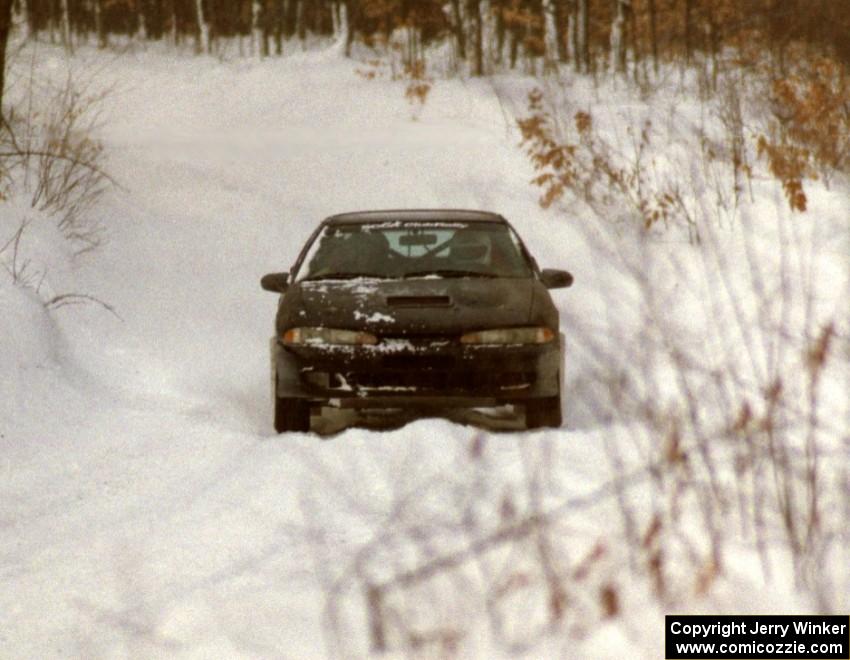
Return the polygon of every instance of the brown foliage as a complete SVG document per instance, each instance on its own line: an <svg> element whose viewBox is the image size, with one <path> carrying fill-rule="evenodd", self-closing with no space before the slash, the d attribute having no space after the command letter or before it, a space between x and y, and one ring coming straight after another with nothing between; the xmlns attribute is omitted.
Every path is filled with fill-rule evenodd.
<svg viewBox="0 0 850 660"><path fill-rule="evenodd" d="M577 111L573 118L577 142L561 141L553 116L544 108L542 91L535 89L529 95L528 107L530 114L518 120L523 145L537 173L530 183L543 189L539 202L542 208L548 208L570 191L590 203L624 203L640 220L642 228L649 230L659 223L666 225L683 218L681 201L675 190L656 190L645 181L646 174L640 164L640 152L649 146L651 125L648 121L642 129L632 161L616 157L610 145L594 131L593 118L589 112Z"/></svg>
<svg viewBox="0 0 850 660"><path fill-rule="evenodd" d="M620 606L618 592L616 588L613 584L605 584L600 590L600 602L604 618L612 618L617 616L620 611Z"/></svg>
<svg viewBox="0 0 850 660"><path fill-rule="evenodd" d="M776 80L772 87L774 111L787 138L793 143L807 148L814 162L822 168L847 171L850 166L850 106L848 102L847 73L833 59L817 58L797 75L792 75Z"/></svg>
<svg viewBox="0 0 850 660"><path fill-rule="evenodd" d="M427 75L424 59L418 59L410 64L405 65L404 74L408 82L405 92L405 96L410 103L421 108L425 104L428 94L431 89L433 80Z"/></svg>
<svg viewBox="0 0 850 660"><path fill-rule="evenodd" d="M809 154L808 150L786 143L775 143L770 141L763 135L758 138L757 146L759 157L766 157L770 171L781 183L791 209L803 213L807 207L807 199L803 187L803 179L814 174L809 166Z"/></svg>

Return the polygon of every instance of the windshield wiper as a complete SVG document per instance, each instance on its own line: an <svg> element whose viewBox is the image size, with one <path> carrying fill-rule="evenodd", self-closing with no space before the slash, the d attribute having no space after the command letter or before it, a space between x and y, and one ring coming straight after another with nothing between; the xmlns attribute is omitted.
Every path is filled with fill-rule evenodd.
<svg viewBox="0 0 850 660"><path fill-rule="evenodd" d="M403 277L406 279L409 278L426 276L431 275L436 275L441 277L454 278L472 277L485 278L495 278L500 276L496 274L478 271L472 271L457 269L427 269L429 270L416 271L405 273Z"/></svg>
<svg viewBox="0 0 850 660"><path fill-rule="evenodd" d="M384 274L352 272L332 272L306 277L301 281L334 280L338 280L364 278L371 279L389 279L389 276Z"/></svg>

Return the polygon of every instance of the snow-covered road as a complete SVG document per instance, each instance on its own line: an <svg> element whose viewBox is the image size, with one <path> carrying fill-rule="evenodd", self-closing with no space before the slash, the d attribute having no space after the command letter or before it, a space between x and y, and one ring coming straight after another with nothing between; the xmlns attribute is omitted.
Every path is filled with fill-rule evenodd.
<svg viewBox="0 0 850 660"><path fill-rule="evenodd" d="M436 80L423 108L412 108L386 66L371 80L335 48L294 53L282 59L225 61L151 49L119 54L83 48L69 59L54 47L32 43L16 53L12 103L24 107L22 81L39 82L34 98L44 104L46 80L64 81L68 70L82 90L108 92L98 107L107 169L119 182L93 210L107 230L105 245L74 260L52 217L40 216L23 193L0 204L0 246L29 218L16 268L26 271L22 287L3 280L0 297L0 658L290 658L363 657L370 652L370 624L381 621L394 657L623 657L660 657L664 608L696 612L847 611L847 436L849 371L838 347L820 372L813 368L817 336L847 342L847 182L805 182L810 209L805 215L789 212L781 185L765 171L754 174L741 200L728 164L703 154L706 139L725 150L720 109L675 74L645 100L624 81L565 76L534 80L513 74L478 80ZM277 300L258 286L262 274L287 269L320 219L337 212L392 207L457 207L499 211L513 222L543 267L566 268L577 276L574 288L553 292L568 338L564 429L525 433L511 417L454 412L450 419L358 419L349 413L326 416L317 434L273 434L267 349ZM532 85L548 86L560 120L592 116L602 199L585 190L544 212L510 112L527 114L526 94ZM603 185L607 158L620 158L659 192L673 186L699 223L635 233L634 198ZM798 489L800 526L818 521L820 540L801 561L789 540L782 477ZM786 450L820 466L817 480L775 457L773 431L781 431ZM63 292L91 295L90 304L45 308L46 301ZM821 510L806 523L806 493L817 484ZM785 426L773 424L774 392L784 400Z"/></svg>
<svg viewBox="0 0 850 660"><path fill-rule="evenodd" d="M330 654L360 655L367 649L358 593L343 604L350 613L334 630L324 599L343 575L362 569L365 548L377 555L395 546L397 554L382 560L389 568L406 560L401 540L414 522L453 534L478 503L512 496L523 501L523 476L531 464L546 462L548 487L562 494L589 491L608 473L603 455L590 434L569 431L496 434L442 420L420 420L392 431L351 428L323 440L314 435L278 437L272 432L266 353L276 299L258 288L261 274L287 268L319 219L338 211L398 207L458 207L497 210L512 219L544 266L571 268L581 283L581 259L569 230L540 215L528 165L489 82L439 81L416 122L403 95L403 82L364 79L333 50L259 63L224 63L204 58L180 60L151 53L124 57L100 68L98 82L115 88L105 101L103 136L111 172L121 184L97 210L108 227L108 245L80 261L73 286L114 305L121 321L94 305L56 310L57 326L33 299L4 300L5 311L44 330L43 336L19 337L3 354L18 361L12 382L4 384L0 497L0 656L5 658L320 657ZM581 288L556 294L559 306L580 304ZM341 629L351 635L348 648L333 647Z"/></svg>

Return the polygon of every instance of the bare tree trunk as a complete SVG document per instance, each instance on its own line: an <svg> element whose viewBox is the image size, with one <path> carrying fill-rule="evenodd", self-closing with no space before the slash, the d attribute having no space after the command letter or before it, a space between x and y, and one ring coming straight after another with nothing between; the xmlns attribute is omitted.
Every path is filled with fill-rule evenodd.
<svg viewBox="0 0 850 660"><path fill-rule="evenodd" d="M565 63L569 61L569 53L568 46L571 42L572 33L570 29L569 17L571 16L568 8L568 4L567 0L555 0L555 17L558 57L560 62Z"/></svg>
<svg viewBox="0 0 850 660"><path fill-rule="evenodd" d="M768 47L773 56L774 63L778 65L778 75L785 77L787 73L785 55L785 31L783 28L783 17L784 9L781 3L777 0L772 0L770 8L767 13L768 19L768 27L767 31L769 42Z"/></svg>
<svg viewBox="0 0 850 660"><path fill-rule="evenodd" d="M544 45L545 47L544 60L546 67L553 67L555 62L559 60L558 51L558 31L556 25L556 12L554 0L543 0L542 4L542 8L544 24Z"/></svg>
<svg viewBox="0 0 850 660"><path fill-rule="evenodd" d="M285 19L284 34L287 38L296 35L298 6L298 0L284 0L285 14Z"/></svg>
<svg viewBox="0 0 850 660"><path fill-rule="evenodd" d="M169 28L170 32L170 40L173 45L178 45L179 40L178 19L176 9L176 0L169 0L170 18L170 24Z"/></svg>
<svg viewBox="0 0 850 660"><path fill-rule="evenodd" d="M654 71L657 74L659 70L657 34L657 13L656 0L648 0L648 4L650 24L650 30L651 50L652 54Z"/></svg>
<svg viewBox="0 0 850 660"><path fill-rule="evenodd" d="M407 47L403 59L404 63L409 67L411 71L420 57L420 49L421 37L420 32L421 28L413 21L410 21L406 29Z"/></svg>
<svg viewBox="0 0 850 660"><path fill-rule="evenodd" d="M346 57L351 57L351 50L354 38L354 31L352 11L350 0L343 0L340 9L340 25L345 43L345 48L344 52Z"/></svg>
<svg viewBox="0 0 850 660"><path fill-rule="evenodd" d="M274 24L273 35L275 51L275 54L279 56L282 55L283 45L283 24L284 8L282 0L275 0Z"/></svg>
<svg viewBox="0 0 850 660"><path fill-rule="evenodd" d="M340 4L335 0L330 3L330 12L332 24L332 29L333 39L337 41L342 38L342 33L340 21Z"/></svg>
<svg viewBox="0 0 850 660"><path fill-rule="evenodd" d="M494 60L496 63L501 64L504 58L504 50L506 34L506 23L504 14L505 10L504 4L504 0L497 0L496 17L496 54Z"/></svg>
<svg viewBox="0 0 850 660"><path fill-rule="evenodd" d="M251 7L251 55L260 57L263 54L262 41L264 37L261 24L262 6L260 0L252 0Z"/></svg>
<svg viewBox="0 0 850 660"><path fill-rule="evenodd" d="M68 0L61 0L61 24L63 45L67 52L73 54L73 47L71 31L69 4Z"/></svg>
<svg viewBox="0 0 850 660"><path fill-rule="evenodd" d="M108 36L103 22L102 9L102 0L94 0L93 12L94 16L95 30L97 37L98 48L103 49L108 46Z"/></svg>
<svg viewBox="0 0 850 660"><path fill-rule="evenodd" d="M312 8L310 14L312 21L309 28L316 34L321 34L324 29L324 23L323 8L327 1L312 3Z"/></svg>
<svg viewBox="0 0 850 660"><path fill-rule="evenodd" d="M481 12L481 4L480 0L469 0L468 9L471 16L475 40L474 47L474 76L484 76L483 42L483 22Z"/></svg>
<svg viewBox="0 0 850 660"><path fill-rule="evenodd" d="M483 70L492 70L492 63L495 58L493 51L494 49L494 36L496 32L496 23L492 5L492 0L480 0L479 6L482 28L482 44Z"/></svg>
<svg viewBox="0 0 850 660"><path fill-rule="evenodd" d="M460 4L461 0L452 0L451 4L452 14L452 23L455 36L458 58L464 61L466 60L466 35L464 27Z"/></svg>
<svg viewBox="0 0 850 660"><path fill-rule="evenodd" d="M296 9L296 29L299 39L303 42L306 38L307 33L305 19L305 0L295 0L297 4Z"/></svg>
<svg viewBox="0 0 850 660"><path fill-rule="evenodd" d="M59 13L56 7L57 0L52 0L49 4L47 21L50 45L53 45L57 43L57 39L56 35L58 22L59 21L58 14Z"/></svg>
<svg viewBox="0 0 850 660"><path fill-rule="evenodd" d="M574 69L578 72L581 67L579 45L579 36L577 14L578 11L576 2L573 2L569 12L568 21L568 30L570 37L570 52L573 62Z"/></svg>
<svg viewBox="0 0 850 660"><path fill-rule="evenodd" d="M210 53L210 45L209 26L205 19L203 7L203 0L195 0L196 17L198 32L198 39L196 47L197 52L202 53Z"/></svg>
<svg viewBox="0 0 850 660"><path fill-rule="evenodd" d="M707 9L708 13L708 24L707 28L708 32L709 47L711 55L711 72L712 90L717 91L719 60L719 29L712 6L710 4Z"/></svg>
<svg viewBox="0 0 850 660"><path fill-rule="evenodd" d="M510 49L509 53L510 67L513 70L516 66L519 48L519 44L521 37L520 28L514 23L510 29Z"/></svg>
<svg viewBox="0 0 850 660"><path fill-rule="evenodd" d="M589 29L588 0L577 0L576 33L577 70L587 73L590 68L589 43L588 35Z"/></svg>
<svg viewBox="0 0 850 660"><path fill-rule="evenodd" d="M140 41L146 41L148 36L147 31L145 8L144 0L137 0L137 25L136 38Z"/></svg>
<svg viewBox="0 0 850 660"><path fill-rule="evenodd" d="M275 52L279 57L283 52L283 39L285 28L285 24L287 12L287 6L285 0L275 0L275 15L274 32Z"/></svg>
<svg viewBox="0 0 850 660"><path fill-rule="evenodd" d="M626 9L624 0L614 0L615 6L615 14L611 30L610 48L611 64L611 70L620 73L625 72L626 64L626 41L625 37L626 21Z"/></svg>
<svg viewBox="0 0 850 660"><path fill-rule="evenodd" d="M692 54L692 27L691 23L692 7L692 0L684 0L684 25L685 59L685 64L690 66Z"/></svg>
<svg viewBox="0 0 850 660"><path fill-rule="evenodd" d="M12 25L12 8L13 0L0 0L0 118L6 117L3 113L3 96L5 80L6 50L8 38Z"/></svg>
<svg viewBox="0 0 850 660"><path fill-rule="evenodd" d="M633 72L634 82L638 82L640 68L639 64L643 63L644 74L645 76L645 61L642 50L637 38L638 32L636 21L637 21L636 14L631 0L627 8L626 33L627 46L626 53L627 57L630 46L634 63Z"/></svg>
<svg viewBox="0 0 850 660"><path fill-rule="evenodd" d="M29 39L33 33L31 22L28 0L19 0L18 4L21 17L22 20L20 22L22 38L25 40Z"/></svg>

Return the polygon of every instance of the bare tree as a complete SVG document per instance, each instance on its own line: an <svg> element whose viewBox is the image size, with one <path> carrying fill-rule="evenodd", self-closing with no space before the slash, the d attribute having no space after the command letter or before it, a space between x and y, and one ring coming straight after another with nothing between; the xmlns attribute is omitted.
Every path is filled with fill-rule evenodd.
<svg viewBox="0 0 850 660"><path fill-rule="evenodd" d="M64 48L70 53L73 53L73 48L71 32L71 26L69 4L69 0L61 0L61 19L62 39Z"/></svg>
<svg viewBox="0 0 850 660"><path fill-rule="evenodd" d="M630 0L614 0L615 6L615 13L611 30L611 41L610 45L611 57L611 69L621 73L625 72L626 66L626 16L629 6Z"/></svg>
<svg viewBox="0 0 850 660"><path fill-rule="evenodd" d="M6 48L9 34L11 29L12 21L12 0L0 0L0 118L4 117L2 104L5 79L5 70Z"/></svg>
<svg viewBox="0 0 850 660"><path fill-rule="evenodd" d="M264 54L265 48L263 48L262 43L265 39L264 35L264 31L261 23L263 10L261 0L252 0L251 5L251 51L253 56L260 56Z"/></svg>
<svg viewBox="0 0 850 660"><path fill-rule="evenodd" d="M148 37L147 22L145 12L145 0L137 0L136 7L136 38L141 41L146 41Z"/></svg>
<svg viewBox="0 0 850 660"><path fill-rule="evenodd" d="M340 27L345 43L345 55L351 57L351 49L354 38L354 32L352 10L352 3L348 0L344 0L341 4L339 13Z"/></svg>
<svg viewBox="0 0 850 660"><path fill-rule="evenodd" d="M31 19L29 8L28 0L18 0L18 10L21 17L21 21L20 23L22 36L24 40L28 40L32 32L30 23Z"/></svg>
<svg viewBox="0 0 850 660"><path fill-rule="evenodd" d="M338 40L341 38L340 9L339 2L335 1L330 1L330 12L332 27L332 31L334 40Z"/></svg>
<svg viewBox="0 0 850 660"><path fill-rule="evenodd" d="M558 60L559 55L558 42L558 32L556 24L556 13L555 0L543 0L542 5L542 10L544 17L544 32L545 58L548 65L550 65Z"/></svg>
<svg viewBox="0 0 850 660"><path fill-rule="evenodd" d="M108 36L103 19L103 0L94 0L92 9L93 11L94 24L98 46L101 49L108 47Z"/></svg>
<svg viewBox="0 0 850 660"><path fill-rule="evenodd" d="M452 26L455 37L458 58L461 60L466 60L466 36L461 9L461 0L452 0L451 4L452 14Z"/></svg>
<svg viewBox="0 0 850 660"><path fill-rule="evenodd" d="M168 4L169 14L169 34L170 40L173 45L177 45L179 40L178 19L176 8L176 0L169 0Z"/></svg>
<svg viewBox="0 0 850 660"><path fill-rule="evenodd" d="M568 0L554 0L555 20L557 39L558 60L566 63L569 59L569 46L572 40L571 20L572 14Z"/></svg>
<svg viewBox="0 0 850 660"><path fill-rule="evenodd" d="M474 75L479 76L484 75L483 36L483 20L481 10L481 0L468 0L467 7L471 22L474 40L474 67L473 71Z"/></svg>
<svg viewBox="0 0 850 660"><path fill-rule="evenodd" d="M296 4L296 31L300 40L303 41L306 39L307 31L307 27L305 19L305 0L295 0Z"/></svg>
<svg viewBox="0 0 850 660"><path fill-rule="evenodd" d="M288 0L274 0L274 24L273 35L275 46L275 51L277 55L282 55L283 51L283 37L286 30L286 20L288 13Z"/></svg>
<svg viewBox="0 0 850 660"><path fill-rule="evenodd" d="M210 47L209 26L205 18L203 4L203 0L195 0L195 4L197 27L198 31L197 35L196 50L203 53L210 53ZM67 0L62 0L66 2Z"/></svg>
<svg viewBox="0 0 850 660"><path fill-rule="evenodd" d="M588 0L577 0L576 7L575 32L574 40L576 53L575 62L576 71L589 72L589 46L588 31L589 25Z"/></svg>
<svg viewBox="0 0 850 660"><path fill-rule="evenodd" d="M504 49L506 38L505 2L506 0L495 0L495 12L496 22L495 29L496 49L494 61L500 65L504 58Z"/></svg>
<svg viewBox="0 0 850 660"><path fill-rule="evenodd" d="M657 13L656 0L648 0L649 20L649 24L651 48L654 69L657 75L659 66L658 57L657 21Z"/></svg>

